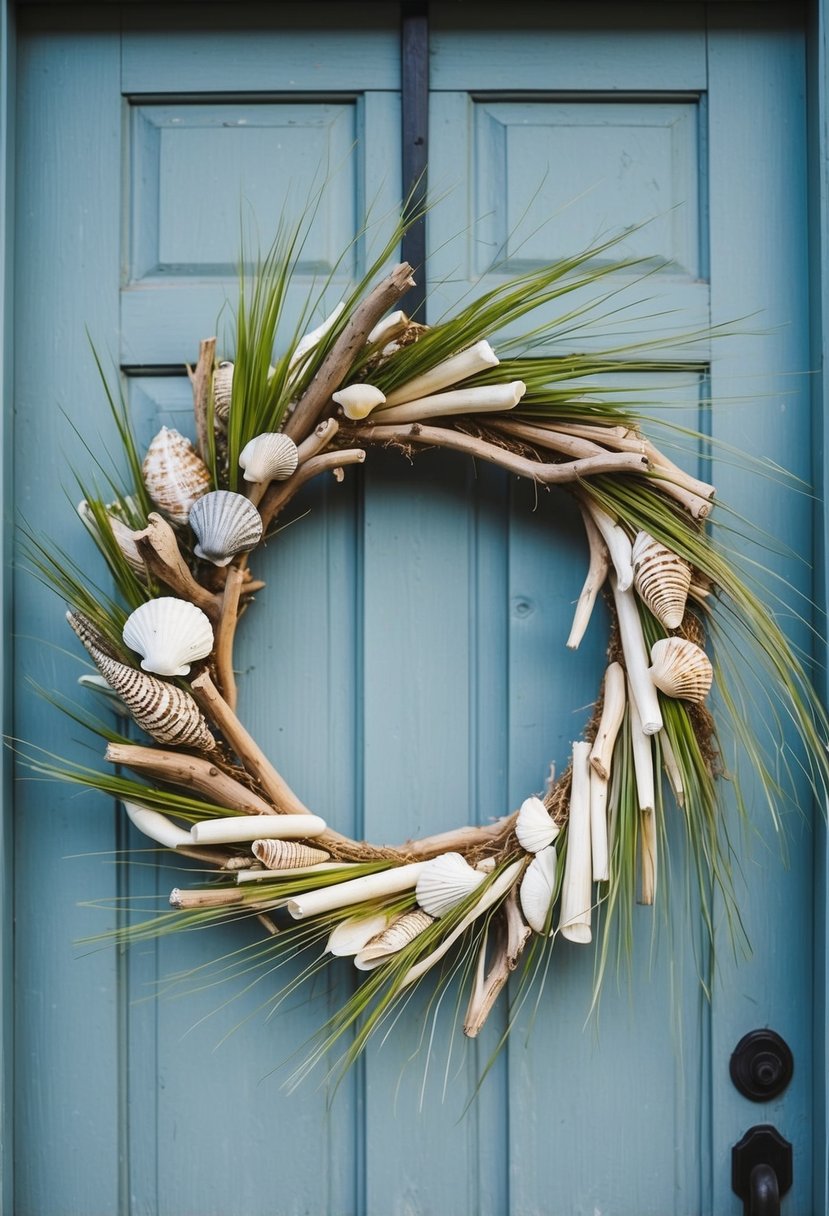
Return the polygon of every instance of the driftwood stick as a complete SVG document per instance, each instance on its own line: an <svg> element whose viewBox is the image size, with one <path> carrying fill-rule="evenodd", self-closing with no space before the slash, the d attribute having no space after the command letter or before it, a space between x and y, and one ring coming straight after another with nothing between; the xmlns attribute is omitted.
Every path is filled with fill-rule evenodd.
<svg viewBox="0 0 829 1216"><path fill-rule="evenodd" d="M208 405L215 361L216 337L211 337L200 342L198 359L194 372L188 365L187 372L192 386L196 437L196 449L202 460L207 461L209 449L208 438Z"/></svg>
<svg viewBox="0 0 829 1216"><path fill-rule="evenodd" d="M328 418L321 422L314 430L298 447L298 464L302 465L322 451L335 437L339 429L339 421L334 418Z"/></svg>
<svg viewBox="0 0 829 1216"><path fill-rule="evenodd" d="M474 849L498 848L508 837L513 830L517 817L516 812L487 825L461 827L417 840L411 840L401 847L401 852L420 860L449 851L464 851Z"/></svg>
<svg viewBox="0 0 829 1216"><path fill-rule="evenodd" d="M476 975L463 1027L465 1036L472 1038L477 1037L511 973L515 969L526 942L531 934L531 929L524 921L518 906L517 890L514 886L505 900L503 918L499 916L495 922L497 937L496 950L489 971L485 971L488 942L488 931L484 936L479 955Z"/></svg>
<svg viewBox="0 0 829 1216"><path fill-rule="evenodd" d="M204 611L214 625L220 616L221 600L196 581L180 552L173 528L158 514L152 511L148 518L148 525L143 531L133 533L137 547L150 573L177 595L188 600Z"/></svg>
<svg viewBox="0 0 829 1216"><path fill-rule="evenodd" d="M274 814L274 808L266 801L207 760L180 752L129 744L109 743L105 755L109 762L127 767L138 773L151 776L161 781L201 792L213 803L243 814L255 815Z"/></svg>
<svg viewBox="0 0 829 1216"><path fill-rule="evenodd" d="M175 850L176 856L181 855L207 864L213 867L224 870L232 854L223 850L209 848L189 847L178 846Z"/></svg>
<svg viewBox="0 0 829 1216"><path fill-rule="evenodd" d="M283 482L271 486L261 503L260 512L265 530L303 485L318 475L327 471L335 471L347 465L365 462L365 453L363 449L356 448L334 451L315 456L300 465L292 477Z"/></svg>
<svg viewBox="0 0 829 1216"><path fill-rule="evenodd" d="M516 421L500 420L489 425L502 433L575 458L584 458L603 454L605 450L598 444L586 439L560 432L554 429Z"/></svg>
<svg viewBox="0 0 829 1216"><path fill-rule="evenodd" d="M235 711L237 700L237 688L233 665L233 647L239 612L239 603L245 572L244 564L234 564L229 568L225 585L220 616L215 635L214 657L218 686L231 709Z"/></svg>
<svg viewBox="0 0 829 1216"><path fill-rule="evenodd" d="M288 420L284 430L296 443L308 436L319 420L322 412L328 406L332 394L339 386L376 323L414 283L412 277L412 267L407 263L401 263L357 306Z"/></svg>
<svg viewBox="0 0 829 1216"><path fill-rule="evenodd" d="M590 513L579 499L578 504L582 515L589 547L589 565L584 584L577 603L570 634L566 643L568 649L577 649L589 623L598 594L606 579L610 568L610 558L602 536Z"/></svg>

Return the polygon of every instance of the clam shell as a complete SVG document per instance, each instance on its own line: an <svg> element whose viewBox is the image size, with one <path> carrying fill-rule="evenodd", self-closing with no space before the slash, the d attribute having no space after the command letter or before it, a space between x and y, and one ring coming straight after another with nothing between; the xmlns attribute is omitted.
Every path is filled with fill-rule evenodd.
<svg viewBox="0 0 829 1216"><path fill-rule="evenodd" d="M79 614L68 613L66 618L86 648L109 687L117 693L139 727L148 733L155 741L168 745L196 748L203 751L211 751L215 746L215 741L199 708L191 695L184 690L122 663L107 654L96 644L94 626Z"/></svg>
<svg viewBox="0 0 829 1216"><path fill-rule="evenodd" d="M188 674L192 663L209 655L213 647L213 631L209 620L203 611L187 601L173 597L159 597L142 604L130 614L123 628L123 639L126 645L142 656L141 666L143 670L166 676L180 676Z"/></svg>
<svg viewBox="0 0 829 1216"><path fill-rule="evenodd" d="M444 915L455 907L484 880L485 875L472 868L458 852L448 852L425 863L416 883L416 899L421 908L431 916L438 918Z"/></svg>
<svg viewBox="0 0 829 1216"><path fill-rule="evenodd" d="M351 420L361 420L368 416L372 410L385 403L386 398L382 391L371 384L361 383L354 383L332 394L333 400L342 407L345 416Z"/></svg>
<svg viewBox="0 0 829 1216"><path fill-rule="evenodd" d="M646 532L639 532L634 541L632 555L635 588L640 597L666 629L677 629L682 623L691 582L692 571L690 565L670 549L658 542Z"/></svg>
<svg viewBox="0 0 829 1216"><path fill-rule="evenodd" d="M231 405L234 364L230 361L222 361L214 372L213 381L214 412L216 417L223 423L227 422Z"/></svg>
<svg viewBox="0 0 829 1216"><path fill-rule="evenodd" d="M532 929L539 934L544 932L555 889L557 862L556 848L551 845L536 854L523 876L519 890L519 900L524 917Z"/></svg>
<svg viewBox="0 0 829 1216"><path fill-rule="evenodd" d="M259 512L252 502L240 494L225 490L218 490L206 494L194 504L189 517L190 525L198 540L194 548L195 554L219 567L227 565L237 554L253 549L259 542L262 536L262 521Z"/></svg>
<svg viewBox="0 0 829 1216"><path fill-rule="evenodd" d="M289 436L279 433L262 433L249 441L243 449L239 457L239 464L243 471L244 479L249 482L265 482L273 480L285 480L293 474L298 464L298 448Z"/></svg>
<svg viewBox="0 0 829 1216"><path fill-rule="evenodd" d="M385 911L367 915L350 916L336 925L329 935L326 945L326 952L338 957L344 957L357 954L367 943L385 929L389 921L389 916Z"/></svg>
<svg viewBox="0 0 829 1216"><path fill-rule="evenodd" d="M523 802L519 811L515 829L519 843L528 852L537 853L549 846L556 839L560 829L551 817L543 803L538 797L533 796Z"/></svg>
<svg viewBox="0 0 829 1216"><path fill-rule="evenodd" d="M210 489L211 480L209 471L188 439L175 430L163 427L150 443L142 465L142 472L146 488L154 503L177 524L186 524L193 503Z"/></svg>
<svg viewBox="0 0 829 1216"><path fill-rule="evenodd" d="M268 870L294 869L312 865L328 860L331 856L327 851L294 841L274 839L257 839L252 844L252 853Z"/></svg>
<svg viewBox="0 0 829 1216"><path fill-rule="evenodd" d="M385 929L370 940L355 956L355 966L360 970L373 970L389 957L403 949L433 923L435 918L422 910L418 909L403 914L397 918Z"/></svg>
<svg viewBox="0 0 829 1216"><path fill-rule="evenodd" d="M367 344L377 344L381 342L387 343L405 331L410 322L408 316L401 310L396 310L377 323L369 333L366 340Z"/></svg>
<svg viewBox="0 0 829 1216"><path fill-rule="evenodd" d="M651 666L649 674L654 685L667 695L699 703L703 701L710 690L713 680L713 669L710 661L701 647L686 639L678 637L670 637L656 642L651 650Z"/></svg>

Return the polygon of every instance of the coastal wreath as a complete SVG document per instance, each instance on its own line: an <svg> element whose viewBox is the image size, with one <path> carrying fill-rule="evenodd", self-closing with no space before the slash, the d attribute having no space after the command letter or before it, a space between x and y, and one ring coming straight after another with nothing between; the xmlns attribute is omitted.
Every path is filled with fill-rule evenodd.
<svg viewBox="0 0 829 1216"><path fill-rule="evenodd" d="M513 999L519 1001L558 937L589 944L596 908L603 908L600 974L613 922L655 898L667 798L677 803L708 929L714 888L733 900L729 841L715 790L722 760L707 698L716 677L731 730L745 743L772 809L779 791L783 736L758 744L742 714L723 655L753 653L784 719L792 725L815 790L825 782L827 721L806 672L772 616L719 546L709 526L715 488L684 471L648 439L636 414L597 376L666 367L657 342L630 343L599 353L579 354L578 336L603 303L576 304L493 350L494 335L637 262L609 258L613 240L483 292L450 318L426 327L396 307L414 281L408 263L383 274L399 230L361 281L321 325L308 329L319 300L310 296L288 343L276 350L296 262L296 233L283 236L240 282L233 358L217 360L216 339L203 340L191 375L196 441L164 427L141 453L124 399L107 391L125 453L126 478L109 473L106 492L84 485L79 514L106 561L115 591L100 593L70 556L29 535L33 563L68 604L68 621L98 670L82 682L115 703L119 719L82 718L106 740L106 772L36 758L39 771L116 796L134 825L156 845L201 862L196 883L171 891L168 910L118 931L126 940L243 917L257 917L267 932L257 950L263 967L300 946L317 949L319 965L345 955L365 977L322 1031L300 1077L346 1033L346 1066L424 976L445 985L458 971L470 990L463 1031L474 1038L519 963ZM588 569L566 645L578 648L600 593L606 595L611 622L603 687L564 772L497 820L395 845L348 839L302 803L237 716L233 648L239 618L263 590L249 563L299 491L316 476L342 477L372 450L391 446L408 455L438 447L496 465L544 490L557 488L573 496L584 520ZM555 338L566 354L535 354L535 349ZM705 651L714 634L714 662Z"/></svg>

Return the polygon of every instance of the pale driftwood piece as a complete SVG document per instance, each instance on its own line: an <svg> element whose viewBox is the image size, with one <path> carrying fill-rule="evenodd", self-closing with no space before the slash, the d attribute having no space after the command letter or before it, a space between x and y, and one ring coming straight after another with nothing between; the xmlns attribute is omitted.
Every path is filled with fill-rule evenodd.
<svg viewBox="0 0 829 1216"><path fill-rule="evenodd" d="M595 442L539 425L509 420L498 420L488 424L505 434L575 458L584 458L603 454L605 449Z"/></svg>
<svg viewBox="0 0 829 1216"><path fill-rule="evenodd" d="M382 315L414 284L411 265L402 262L357 306L288 420L283 431L298 443L307 437L319 420L320 416L364 345L368 335Z"/></svg>
<svg viewBox="0 0 829 1216"><path fill-rule="evenodd" d="M195 846L178 846L175 851L176 855L181 855L199 861L204 862L220 870L227 870L232 855L221 850Z"/></svg>
<svg viewBox="0 0 829 1216"><path fill-rule="evenodd" d="M401 847L400 852L418 859L430 858L446 852L463 851L491 846L497 848L507 838L514 828L518 813L515 812L488 825L461 827L417 840L409 840Z"/></svg>
<svg viewBox="0 0 829 1216"><path fill-rule="evenodd" d="M235 711L237 700L237 688L233 664L233 648L236 628L238 621L240 596L245 573L244 564L233 564L228 570L219 619L215 634L214 657L218 686L231 709Z"/></svg>
<svg viewBox="0 0 829 1216"><path fill-rule="evenodd" d="M166 585L176 596L188 600L204 611L214 625L218 621L221 607L221 600L196 581L180 552L173 528L158 514L153 512L148 515L148 525L143 531L132 533L141 555L151 574Z"/></svg>
<svg viewBox="0 0 829 1216"><path fill-rule="evenodd" d="M688 473L662 453L650 440L643 440L646 454L651 458L655 466L669 475L678 484L683 486L695 495L706 500L713 498L716 492L714 485L699 479Z"/></svg>
<svg viewBox="0 0 829 1216"><path fill-rule="evenodd" d="M501 918L496 922L499 936L495 954L488 973L486 969L486 957L488 942L488 931L484 937L479 954L476 975L464 1022L463 1033L470 1038L477 1037L511 973L515 969L526 942L531 935L531 929L524 921L519 908L516 889L512 888L505 901L504 910L506 933Z"/></svg>
<svg viewBox="0 0 829 1216"><path fill-rule="evenodd" d="M652 465L652 475L659 485L662 492L678 501L695 519L702 520L707 518L713 507L713 502L694 493L678 481L671 471L661 464Z"/></svg>
<svg viewBox="0 0 829 1216"><path fill-rule="evenodd" d="M578 599L571 629L566 645L570 649L577 649L589 624L598 594L605 582L610 568L610 558L605 544L592 516L581 501L577 501L582 517L589 546L589 566L583 587Z"/></svg>
<svg viewBox="0 0 829 1216"><path fill-rule="evenodd" d="M644 905L652 905L655 897L657 866L657 843L655 805L655 780L651 739L644 734L635 701L632 694L630 698L631 737L638 805L640 812L640 830L639 834L641 873L641 884L639 902Z"/></svg>
<svg viewBox="0 0 829 1216"><path fill-rule="evenodd" d="M447 448L496 464L521 477L546 485L572 483L589 476L610 473L640 474L649 470L646 456L626 453L605 452L601 455L559 464L548 464L532 460L460 431L414 423L400 426L371 425L352 429L348 434L361 441L389 444L407 447L414 443Z"/></svg>
<svg viewBox="0 0 829 1216"><path fill-rule="evenodd" d="M633 583L634 575L632 563L632 544L625 530L587 495L581 495L581 503L591 516L607 548L618 582L620 590L625 591L629 590Z"/></svg>
<svg viewBox="0 0 829 1216"><path fill-rule="evenodd" d="M624 670L619 662L612 662L606 670L603 687L603 699L602 712L590 756L590 765L603 780L609 780L611 760L617 736L623 720L626 701Z"/></svg>
<svg viewBox="0 0 829 1216"><path fill-rule="evenodd" d="M591 847L589 742L575 741L572 750L572 779L568 821L567 851L561 893L559 933L567 939L579 944L589 944L592 939L592 870Z"/></svg>
<svg viewBox="0 0 829 1216"><path fill-rule="evenodd" d="M201 889L188 890L174 887L169 896L170 906L177 910L186 910L220 908L225 907L248 908L253 912L257 910L265 910L279 906L284 901L266 900L250 900L246 889L237 887L228 889Z"/></svg>
<svg viewBox="0 0 829 1216"><path fill-rule="evenodd" d="M318 424L314 430L298 447L298 464L302 465L322 451L335 437L339 429L339 421L334 418L328 418Z"/></svg>
<svg viewBox="0 0 829 1216"><path fill-rule="evenodd" d="M262 912L257 915L256 919L262 924L266 931L271 936L279 935L281 931L272 919L267 913Z"/></svg>
<svg viewBox="0 0 829 1216"><path fill-rule="evenodd" d="M621 591L612 572L610 578L615 601L622 648L631 698L635 705L645 733L651 735L662 729L663 723L657 691L649 674L650 660L644 638L637 602L632 590Z"/></svg>
<svg viewBox="0 0 829 1216"><path fill-rule="evenodd" d="M192 385L196 438L196 450L203 461L207 462L209 453L208 432L208 405L215 360L216 338L212 337L200 341L198 361L194 370L187 366L188 376Z"/></svg>
<svg viewBox="0 0 829 1216"><path fill-rule="evenodd" d="M295 495L301 487L316 476L327 471L335 472L348 465L363 463L366 455L364 449L356 448L324 453L311 458L299 467L292 477L283 482L271 486L262 500L260 510L265 531L279 513Z"/></svg>
<svg viewBox="0 0 829 1216"><path fill-rule="evenodd" d="M176 751L170 751L130 744L109 743L104 757L112 764L119 764L169 784L197 791L205 796L213 803L246 815L274 815L274 808L263 799L207 760Z"/></svg>

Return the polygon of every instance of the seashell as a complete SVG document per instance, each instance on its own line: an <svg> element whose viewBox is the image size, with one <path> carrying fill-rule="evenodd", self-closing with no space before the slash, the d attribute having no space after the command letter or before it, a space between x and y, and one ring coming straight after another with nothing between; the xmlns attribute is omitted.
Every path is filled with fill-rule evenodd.
<svg viewBox="0 0 829 1216"><path fill-rule="evenodd" d="M385 395L379 389L372 385L364 383L355 383L332 394L333 400L342 407L346 417L355 421L363 419L369 415L373 409L383 404L386 400Z"/></svg>
<svg viewBox="0 0 829 1216"><path fill-rule="evenodd" d="M404 332L410 322L409 318L401 309L393 312L377 323L367 336L366 342L370 345L377 344L381 342L387 343Z"/></svg>
<svg viewBox="0 0 829 1216"><path fill-rule="evenodd" d="M329 935L325 948L326 952L339 957L355 955L371 940L383 931L389 923L389 914L383 911L367 915L349 916L334 927Z"/></svg>
<svg viewBox="0 0 829 1216"><path fill-rule="evenodd" d="M240 494L225 490L218 490L206 494L195 503L190 513L189 522L198 542L194 547L195 554L219 567L227 566L237 554L253 549L261 540L263 528L261 516L252 502Z"/></svg>
<svg viewBox="0 0 829 1216"><path fill-rule="evenodd" d="M487 340L481 340L470 347L439 363L426 372L395 389L388 396L388 405L393 406L435 394L442 389L455 385L479 372L498 365L499 361Z"/></svg>
<svg viewBox="0 0 829 1216"><path fill-rule="evenodd" d="M116 692L127 707L137 725L158 742L169 745L197 748L203 751L213 750L215 741L197 704L188 692L120 662L106 653L96 644L95 631L90 622L79 614L67 613L69 623L86 648L110 688Z"/></svg>
<svg viewBox="0 0 829 1216"><path fill-rule="evenodd" d="M142 656L141 666L143 670L166 676L180 676L188 674L192 663L209 655L213 647L213 629L204 611L187 601L173 597L158 597L141 605L130 614L123 628L124 643Z"/></svg>
<svg viewBox="0 0 829 1216"><path fill-rule="evenodd" d="M549 846L559 834L560 829L551 817L543 803L538 797L532 796L522 803L516 823L515 832L521 846L528 852L537 853Z"/></svg>
<svg viewBox="0 0 829 1216"><path fill-rule="evenodd" d="M119 504L115 503L107 505L106 512L107 520L114 539L127 563L134 572L143 578L146 578L146 568L135 541L133 532L115 512ZM84 524L99 545L103 548L98 519L86 499L78 504L77 511Z"/></svg>
<svg viewBox="0 0 829 1216"><path fill-rule="evenodd" d="M670 549L658 542L646 532L639 532L634 541L632 555L635 588L640 597L666 629L677 629L682 623L691 582L692 570L689 564Z"/></svg>
<svg viewBox="0 0 829 1216"><path fill-rule="evenodd" d="M142 465L142 472L146 488L154 503L176 523L186 524L193 503L210 489L211 482L210 473L188 439L174 429L163 427L150 443Z"/></svg>
<svg viewBox="0 0 829 1216"><path fill-rule="evenodd" d="M327 851L291 840L269 839L257 839L252 844L252 851L255 857L270 870L292 869L313 865L327 860L331 857Z"/></svg>
<svg viewBox="0 0 829 1216"><path fill-rule="evenodd" d="M416 899L421 908L434 917L441 917L454 908L484 880L485 875L472 868L458 852L448 852L425 863L416 883Z"/></svg>
<svg viewBox="0 0 829 1216"><path fill-rule="evenodd" d="M648 673L654 685L668 696L684 699L700 704L709 693L713 680L713 669L710 661L701 647L686 639L679 637L670 637L656 642L650 651L652 664Z"/></svg>
<svg viewBox="0 0 829 1216"><path fill-rule="evenodd" d="M298 448L289 436L279 433L262 433L249 441L243 449L239 457L239 464L244 472L244 479L249 482L262 482L287 480L296 470L298 463Z"/></svg>
<svg viewBox="0 0 829 1216"><path fill-rule="evenodd" d="M336 323L345 307L344 302L340 302L329 316L317 327L305 334L298 343L289 360L288 369L291 373L295 368L299 370L298 366L307 354L323 339Z"/></svg>
<svg viewBox="0 0 829 1216"><path fill-rule="evenodd" d="M222 361L214 372L213 381L214 414L223 423L227 422L231 406L234 365L232 361Z"/></svg>
<svg viewBox="0 0 829 1216"><path fill-rule="evenodd" d="M360 970L373 970L384 962L387 958L403 949L433 923L435 918L422 910L417 909L400 915L386 928L375 936L355 955L355 966Z"/></svg>
<svg viewBox="0 0 829 1216"><path fill-rule="evenodd" d="M557 864L557 856L555 847L551 845L538 852L529 865L522 879L519 890L519 900L524 917L532 929L539 934L544 932L550 908L554 898ZM555 931L551 929L550 936Z"/></svg>

